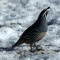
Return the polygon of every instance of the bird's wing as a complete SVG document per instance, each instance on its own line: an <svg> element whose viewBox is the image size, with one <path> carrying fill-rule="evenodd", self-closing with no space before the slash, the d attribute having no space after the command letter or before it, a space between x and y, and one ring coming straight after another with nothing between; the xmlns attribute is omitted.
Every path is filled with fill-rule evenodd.
<svg viewBox="0 0 60 60"><path fill-rule="evenodd" d="M35 29L31 27L30 27L24 31L20 38L32 37L33 36L36 34L36 29Z"/></svg>

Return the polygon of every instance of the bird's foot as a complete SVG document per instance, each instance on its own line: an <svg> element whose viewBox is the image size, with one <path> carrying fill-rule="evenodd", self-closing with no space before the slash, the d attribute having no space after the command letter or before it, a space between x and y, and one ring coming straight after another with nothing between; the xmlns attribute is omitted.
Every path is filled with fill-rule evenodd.
<svg viewBox="0 0 60 60"><path fill-rule="evenodd" d="M38 51L45 51L45 50L41 48L39 49L35 49Z"/></svg>
<svg viewBox="0 0 60 60"><path fill-rule="evenodd" d="M35 52L35 50L30 50L30 52Z"/></svg>

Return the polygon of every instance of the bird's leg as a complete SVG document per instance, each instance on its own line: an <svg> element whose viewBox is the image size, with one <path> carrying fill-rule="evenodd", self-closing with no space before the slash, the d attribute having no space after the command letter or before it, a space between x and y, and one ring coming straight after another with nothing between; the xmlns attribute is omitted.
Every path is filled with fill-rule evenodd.
<svg viewBox="0 0 60 60"><path fill-rule="evenodd" d="M32 50L32 44L30 44L31 52Z"/></svg>
<svg viewBox="0 0 60 60"><path fill-rule="evenodd" d="M35 46L37 51L43 50L44 52L45 50L41 48L37 48L39 47L34 43L34 47Z"/></svg>
<svg viewBox="0 0 60 60"><path fill-rule="evenodd" d="M30 49L31 52L35 52L32 48L32 44L30 44L31 51Z"/></svg>

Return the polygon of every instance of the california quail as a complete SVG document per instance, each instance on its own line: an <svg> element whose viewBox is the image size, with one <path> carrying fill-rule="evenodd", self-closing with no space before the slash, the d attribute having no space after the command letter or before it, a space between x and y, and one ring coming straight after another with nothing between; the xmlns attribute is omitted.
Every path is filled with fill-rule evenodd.
<svg viewBox="0 0 60 60"><path fill-rule="evenodd" d="M33 46L33 43L38 51L38 48L35 43L42 39L45 35L47 31L47 26L46 17L48 13L48 9L51 7L47 7L49 8L44 9L40 14L36 22L27 29L26 29L19 39L12 47L13 48L23 43L30 44L31 50L32 52L32 44Z"/></svg>

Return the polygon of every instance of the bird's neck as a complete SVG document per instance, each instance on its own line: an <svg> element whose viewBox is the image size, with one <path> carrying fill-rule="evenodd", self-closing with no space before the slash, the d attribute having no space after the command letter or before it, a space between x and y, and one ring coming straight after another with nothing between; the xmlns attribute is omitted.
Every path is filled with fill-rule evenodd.
<svg viewBox="0 0 60 60"><path fill-rule="evenodd" d="M47 22L45 17L43 18L42 17L38 18L38 20L34 23L34 27L39 29L39 30L44 32L47 31Z"/></svg>

